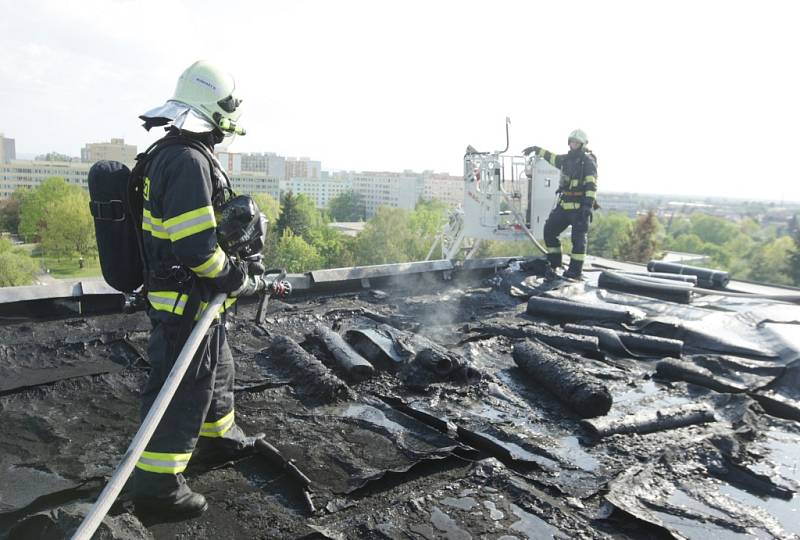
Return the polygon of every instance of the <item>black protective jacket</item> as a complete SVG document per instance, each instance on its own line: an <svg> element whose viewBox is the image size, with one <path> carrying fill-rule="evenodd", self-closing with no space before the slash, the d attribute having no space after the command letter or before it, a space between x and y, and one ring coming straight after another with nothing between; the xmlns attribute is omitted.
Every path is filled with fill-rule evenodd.
<svg viewBox="0 0 800 540"><path fill-rule="evenodd" d="M144 255L148 266L148 300L151 307L151 316L161 320L169 320L182 315L195 279L200 279L208 286L203 289L229 291L236 288L243 278L242 270L232 263L217 243L215 209L223 200L223 189L227 184L226 178L204 153L187 145L175 144L162 148L147 166L144 174L142 227ZM180 136L177 130L172 130L168 137ZM203 141L211 154L212 145ZM225 307L233 303L231 298Z"/></svg>
<svg viewBox="0 0 800 540"><path fill-rule="evenodd" d="M597 168L595 156L586 152L582 148L571 150L566 154L557 155L547 150L539 149L537 155L543 158L562 172L559 205L566 210L577 210L581 208L593 208L595 204L597 188Z"/></svg>

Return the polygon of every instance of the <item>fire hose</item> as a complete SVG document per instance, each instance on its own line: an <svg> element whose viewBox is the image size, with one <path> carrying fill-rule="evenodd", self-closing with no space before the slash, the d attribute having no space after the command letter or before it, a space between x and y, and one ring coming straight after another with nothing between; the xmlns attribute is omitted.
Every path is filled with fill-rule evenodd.
<svg viewBox="0 0 800 540"><path fill-rule="evenodd" d="M154 433L184 376L197 350L227 297L227 293L218 293L211 300L194 326L160 391L114 473L81 524L72 537L72 540L89 540L97 529L121 491ZM278 289L282 297L291 293L291 284L283 280L286 272L282 272L277 280L270 282L262 278L262 298L259 309L259 318L263 320L267 299Z"/></svg>
<svg viewBox="0 0 800 540"><path fill-rule="evenodd" d="M96 530L121 491L152 436L174 395L197 350L227 297L226 293L219 293L213 297L192 330L152 406L133 439L111 478L73 536L71 540L89 540Z"/></svg>

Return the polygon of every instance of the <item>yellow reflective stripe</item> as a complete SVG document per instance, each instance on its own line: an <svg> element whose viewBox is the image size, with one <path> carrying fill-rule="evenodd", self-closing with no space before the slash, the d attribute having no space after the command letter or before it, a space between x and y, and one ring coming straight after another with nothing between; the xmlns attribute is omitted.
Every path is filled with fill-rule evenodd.
<svg viewBox="0 0 800 540"><path fill-rule="evenodd" d="M230 410L232 411L214 422L206 422L202 424L199 435L203 437L221 437L234 425L234 410Z"/></svg>
<svg viewBox="0 0 800 540"><path fill-rule="evenodd" d="M592 175L588 175L584 177L584 182L589 183L596 183L596 177Z"/></svg>
<svg viewBox="0 0 800 540"><path fill-rule="evenodd" d="M191 457L192 453L166 453L150 452L144 451L136 464L137 468L150 472L169 474L175 474L183 472L186 468Z"/></svg>
<svg viewBox="0 0 800 540"><path fill-rule="evenodd" d="M229 297L224 301L223 305L219 308L218 313L221 314L228 310L238 299L235 297ZM206 308L208 304L202 301L198 310L198 314L195 316L195 320L198 320L202 315Z"/></svg>
<svg viewBox="0 0 800 540"><path fill-rule="evenodd" d="M188 298L188 294L180 294L174 291L149 291L147 297L150 304L154 309L171 313L178 315L183 315ZM237 298L227 298L219 310L220 315L228 309L236 302ZM194 320L198 320L202 315L208 304L207 302L201 302Z"/></svg>
<svg viewBox="0 0 800 540"><path fill-rule="evenodd" d="M596 191L586 191L584 195L586 196L584 197L595 198L596 198Z"/></svg>
<svg viewBox="0 0 800 540"><path fill-rule="evenodd" d="M217 227L212 206L207 206L190 211L164 221L164 226L169 235L170 240L174 242L200 232Z"/></svg>
<svg viewBox="0 0 800 540"><path fill-rule="evenodd" d="M569 183L569 186L572 187L576 187L580 184L580 180L578 179L571 179Z"/></svg>
<svg viewBox="0 0 800 540"><path fill-rule="evenodd" d="M143 210L142 225L142 230L150 232L151 235L157 238L164 239L169 239L169 236L166 230L163 226L161 219L153 217L150 211L146 209Z"/></svg>
<svg viewBox="0 0 800 540"><path fill-rule="evenodd" d="M220 274L225 267L226 259L225 254L218 245L213 255L206 261L200 265L195 267L189 267L193 272L201 277L209 278L213 278Z"/></svg>
<svg viewBox="0 0 800 540"><path fill-rule="evenodd" d="M579 261L584 261L585 259L586 254L584 253L572 253L570 258Z"/></svg>
<svg viewBox="0 0 800 540"><path fill-rule="evenodd" d="M562 201L560 204L563 209L567 210L576 209L580 207L580 203L576 202L566 202Z"/></svg>
<svg viewBox="0 0 800 540"><path fill-rule="evenodd" d="M557 155L552 153L553 152L549 152L550 155L548 159L547 160L551 165L555 167L556 165L556 161Z"/></svg>
<svg viewBox="0 0 800 540"><path fill-rule="evenodd" d="M186 304L188 300L188 294L180 294L174 291L149 291L147 297L150 304L154 309L173 313L178 315L182 315Z"/></svg>
<svg viewBox="0 0 800 540"><path fill-rule="evenodd" d="M561 253L561 246L556 247L552 247L548 246L547 248L547 252L550 253L556 254Z"/></svg>

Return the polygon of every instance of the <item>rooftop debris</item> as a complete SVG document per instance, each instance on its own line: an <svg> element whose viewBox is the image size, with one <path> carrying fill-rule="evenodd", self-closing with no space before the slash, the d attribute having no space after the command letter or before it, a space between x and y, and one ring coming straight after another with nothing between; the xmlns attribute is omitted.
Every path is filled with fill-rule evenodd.
<svg viewBox="0 0 800 540"><path fill-rule="evenodd" d="M798 327L765 321L800 321L800 307L771 300L707 296L691 305L596 288L596 272L587 283L547 283L520 264L484 282L430 281L425 288L383 283L382 294L356 290L271 303L263 329L253 324L256 305L242 305L229 316L229 339L237 364L237 421L247 433L264 432L271 449L232 463L190 463L189 484L209 498L210 510L198 519L181 522L141 522L124 491L102 528L108 538L242 537L269 538L568 538L719 537L800 538L797 491L800 486L800 339L788 340ZM138 427L138 391L148 372L145 351L150 322L144 314L75 315L48 321L19 320L0 327L0 410L6 435L0 441L0 538L46 537L73 531L84 504L94 500ZM571 390L597 390L605 415L583 421Z"/></svg>

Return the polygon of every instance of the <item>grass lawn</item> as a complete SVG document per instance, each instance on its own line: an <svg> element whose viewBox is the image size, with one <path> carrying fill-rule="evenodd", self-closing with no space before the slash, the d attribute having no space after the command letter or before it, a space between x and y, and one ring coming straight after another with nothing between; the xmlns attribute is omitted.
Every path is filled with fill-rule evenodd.
<svg viewBox="0 0 800 540"><path fill-rule="evenodd" d="M98 277L102 275L98 258L93 257L88 257L85 259L84 268L80 269L78 258L64 258L60 260L54 258L44 257L44 266L50 270L50 275L55 278ZM41 262L41 258L36 260Z"/></svg>

